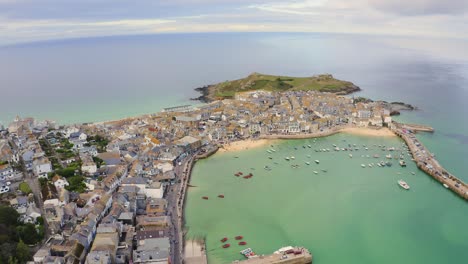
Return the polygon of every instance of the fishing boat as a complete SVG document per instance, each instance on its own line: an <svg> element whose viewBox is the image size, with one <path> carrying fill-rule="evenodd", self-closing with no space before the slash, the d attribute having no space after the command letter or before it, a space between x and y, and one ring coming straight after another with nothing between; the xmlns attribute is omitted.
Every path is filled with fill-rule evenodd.
<svg viewBox="0 0 468 264"><path fill-rule="evenodd" d="M289 157L285 157L285 160L289 161L291 159Z"/></svg>
<svg viewBox="0 0 468 264"><path fill-rule="evenodd" d="M410 189L410 186L404 181L400 179L398 182L398 183L403 189L408 190Z"/></svg>
<svg viewBox="0 0 468 264"><path fill-rule="evenodd" d="M248 244L244 241L241 241L237 244L240 245L245 245Z"/></svg>
<svg viewBox="0 0 468 264"><path fill-rule="evenodd" d="M235 237L236 240L240 240L243 239L243 236L240 235Z"/></svg>
<svg viewBox="0 0 468 264"><path fill-rule="evenodd" d="M249 259L255 257L256 255L251 248L246 248L248 249L241 250L240 253L244 256Z"/></svg>
<svg viewBox="0 0 468 264"><path fill-rule="evenodd" d="M389 155L386 155L387 160L388 159L392 159L392 155L391 154L387 154Z"/></svg>
<svg viewBox="0 0 468 264"><path fill-rule="evenodd" d="M313 171L314 174L318 174L318 171Z"/></svg>
<svg viewBox="0 0 468 264"><path fill-rule="evenodd" d="M361 167L364 168L367 166L365 164L361 164Z"/></svg>
<svg viewBox="0 0 468 264"><path fill-rule="evenodd" d="M315 160L315 163L319 164L321 162L319 160Z"/></svg>
<svg viewBox="0 0 468 264"><path fill-rule="evenodd" d="M230 244L225 244L221 247L224 248L229 248L230 246Z"/></svg>
<svg viewBox="0 0 468 264"><path fill-rule="evenodd" d="M294 160L296 158L293 156L291 156L291 159Z"/></svg>
<svg viewBox="0 0 468 264"><path fill-rule="evenodd" d="M310 165L310 162L306 161L305 163L306 165Z"/></svg>
<svg viewBox="0 0 468 264"><path fill-rule="evenodd" d="M351 158L354 156L350 153L349 156Z"/></svg>
<svg viewBox="0 0 468 264"><path fill-rule="evenodd" d="M222 243L223 243L227 241L228 239L229 238L225 237L220 240Z"/></svg>
<svg viewBox="0 0 468 264"><path fill-rule="evenodd" d="M401 167L406 167L407 166L405 161L404 160L400 160L399 163Z"/></svg>
<svg viewBox="0 0 468 264"><path fill-rule="evenodd" d="M226 197L222 194L218 195L218 198L222 198Z"/></svg>

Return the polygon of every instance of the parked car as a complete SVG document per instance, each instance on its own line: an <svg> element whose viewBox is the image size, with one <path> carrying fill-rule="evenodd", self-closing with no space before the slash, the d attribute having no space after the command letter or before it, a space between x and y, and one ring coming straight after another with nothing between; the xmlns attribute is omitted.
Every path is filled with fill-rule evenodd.
<svg viewBox="0 0 468 264"><path fill-rule="evenodd" d="M0 188L0 193L5 193L9 191L11 189L7 186L3 186L1 187Z"/></svg>

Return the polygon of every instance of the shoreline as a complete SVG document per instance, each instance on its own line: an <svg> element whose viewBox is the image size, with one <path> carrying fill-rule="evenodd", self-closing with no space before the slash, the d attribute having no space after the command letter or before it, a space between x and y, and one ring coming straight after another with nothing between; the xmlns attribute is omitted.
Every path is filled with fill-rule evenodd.
<svg viewBox="0 0 468 264"><path fill-rule="evenodd" d="M218 150L220 153L235 152L247 150L257 148L271 144L274 144L275 141L284 140L304 139L324 137L330 136L335 134L342 133L353 135L363 136L380 137L398 137L395 133L388 128L384 127L380 128L354 127L347 126L331 130L328 130L314 133L302 134L291 134L263 135L256 139L248 139L235 141L224 144Z"/></svg>

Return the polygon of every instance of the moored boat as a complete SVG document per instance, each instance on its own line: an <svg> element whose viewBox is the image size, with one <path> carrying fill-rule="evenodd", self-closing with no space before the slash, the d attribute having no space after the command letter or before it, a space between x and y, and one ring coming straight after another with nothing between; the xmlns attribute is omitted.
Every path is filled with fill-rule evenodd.
<svg viewBox="0 0 468 264"><path fill-rule="evenodd" d="M409 190L410 188L410 186L404 181L400 179L398 182L399 185L406 190Z"/></svg>
<svg viewBox="0 0 468 264"><path fill-rule="evenodd" d="M243 239L243 236L240 235L235 237L236 240L240 240Z"/></svg>
<svg viewBox="0 0 468 264"><path fill-rule="evenodd" d="M225 244L221 247L224 248L229 248L230 246L230 244Z"/></svg>
<svg viewBox="0 0 468 264"><path fill-rule="evenodd" d="M223 243L227 241L228 239L229 238L225 237L220 240L222 243Z"/></svg>
<svg viewBox="0 0 468 264"><path fill-rule="evenodd" d="M203 196L202 199L207 200L208 200L208 197L207 196Z"/></svg>
<svg viewBox="0 0 468 264"><path fill-rule="evenodd" d="M405 161L404 160L400 160L399 163L401 167L406 167L407 166Z"/></svg>
<svg viewBox="0 0 468 264"><path fill-rule="evenodd" d="M449 186L448 185L444 183L443 185L445 188L449 188Z"/></svg>
<svg viewBox="0 0 468 264"><path fill-rule="evenodd" d="M218 198L222 198L226 197L222 194L218 195Z"/></svg>
<svg viewBox="0 0 468 264"><path fill-rule="evenodd" d="M237 244L240 245L245 245L248 244L244 241L241 241Z"/></svg>
<svg viewBox="0 0 468 264"><path fill-rule="evenodd" d="M315 160L315 163L319 164L321 162L319 160Z"/></svg>

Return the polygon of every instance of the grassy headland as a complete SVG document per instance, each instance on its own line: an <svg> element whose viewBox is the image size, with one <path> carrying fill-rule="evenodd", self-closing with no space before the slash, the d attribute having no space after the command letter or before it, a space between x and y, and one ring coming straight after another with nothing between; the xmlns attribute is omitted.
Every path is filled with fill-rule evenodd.
<svg viewBox="0 0 468 264"><path fill-rule="evenodd" d="M209 101L233 98L235 93L249 91L258 90L275 91L279 92L284 91L303 91L314 90L322 92L329 92L343 95L358 91L361 91L359 87L350 82L336 79L331 74L325 74L308 77L292 77L284 76L268 75L257 73L253 73L245 78L236 80L223 82L198 88L196 90L203 94L196 100Z"/></svg>

